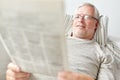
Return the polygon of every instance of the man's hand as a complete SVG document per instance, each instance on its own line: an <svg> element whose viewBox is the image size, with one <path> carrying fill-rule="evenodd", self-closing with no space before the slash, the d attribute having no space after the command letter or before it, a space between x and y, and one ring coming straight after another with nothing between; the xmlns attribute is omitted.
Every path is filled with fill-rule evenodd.
<svg viewBox="0 0 120 80"><path fill-rule="evenodd" d="M58 75L58 80L95 80L93 78L88 75L76 73L68 71L61 71L63 72L59 72Z"/></svg>
<svg viewBox="0 0 120 80"><path fill-rule="evenodd" d="M30 76L30 73L25 72L21 71L19 67L16 65L12 63L9 63L8 66L8 68L6 72L6 80L28 80Z"/></svg>

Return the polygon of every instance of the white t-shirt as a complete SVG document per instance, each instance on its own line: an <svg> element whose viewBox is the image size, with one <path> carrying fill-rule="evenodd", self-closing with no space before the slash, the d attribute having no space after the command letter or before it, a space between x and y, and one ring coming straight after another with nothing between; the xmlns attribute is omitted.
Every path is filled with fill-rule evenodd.
<svg viewBox="0 0 120 80"><path fill-rule="evenodd" d="M114 60L111 55L106 54L108 53L103 53L103 52L97 43L93 40L87 40L75 38L69 37L68 39L67 37L67 42L68 54L68 58L69 66L71 71L80 73L89 75L95 79L96 80L115 80L114 78L113 67L114 66L112 66L114 62L113 62ZM58 80L55 78L50 77L52 76L46 76L38 74L33 74L33 75L30 80L40 80L38 79L45 80Z"/></svg>
<svg viewBox="0 0 120 80"><path fill-rule="evenodd" d="M68 51L69 65L71 70L75 72L81 73L89 75L95 79L98 80L115 80L114 76L114 72L112 64L113 66L114 64L114 60L112 56L110 54L104 53L103 52L97 43L93 40L86 40L77 38L69 37L67 40Z"/></svg>

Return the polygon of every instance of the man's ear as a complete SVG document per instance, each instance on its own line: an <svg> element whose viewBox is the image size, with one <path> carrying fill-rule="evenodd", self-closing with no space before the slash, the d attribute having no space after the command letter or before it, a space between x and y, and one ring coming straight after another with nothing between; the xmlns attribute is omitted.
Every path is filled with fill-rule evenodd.
<svg viewBox="0 0 120 80"><path fill-rule="evenodd" d="M95 33L96 31L99 26L99 21L97 21L95 25Z"/></svg>
<svg viewBox="0 0 120 80"><path fill-rule="evenodd" d="M97 21L95 25L97 27L94 29L97 29L99 25L99 21Z"/></svg>

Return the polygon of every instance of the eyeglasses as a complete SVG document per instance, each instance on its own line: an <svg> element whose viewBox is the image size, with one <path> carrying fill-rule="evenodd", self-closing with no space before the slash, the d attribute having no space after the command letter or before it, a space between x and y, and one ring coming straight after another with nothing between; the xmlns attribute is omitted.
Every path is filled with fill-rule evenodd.
<svg viewBox="0 0 120 80"><path fill-rule="evenodd" d="M92 16L88 15L80 16L82 15L76 15L76 17L75 15L73 19L78 19L82 18L82 20L90 20L95 19L93 20L98 20L98 19Z"/></svg>

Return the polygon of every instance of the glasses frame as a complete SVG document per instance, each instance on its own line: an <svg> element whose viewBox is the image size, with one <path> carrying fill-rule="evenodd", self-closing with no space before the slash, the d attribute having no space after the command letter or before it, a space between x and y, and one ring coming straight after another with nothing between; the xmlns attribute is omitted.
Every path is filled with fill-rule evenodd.
<svg viewBox="0 0 120 80"><path fill-rule="evenodd" d="M92 16L88 15L82 15L84 16L80 15L77 15L73 16L73 19L78 19L82 18L80 19L87 21L85 20L89 20L93 19L97 21L98 21L98 19Z"/></svg>

